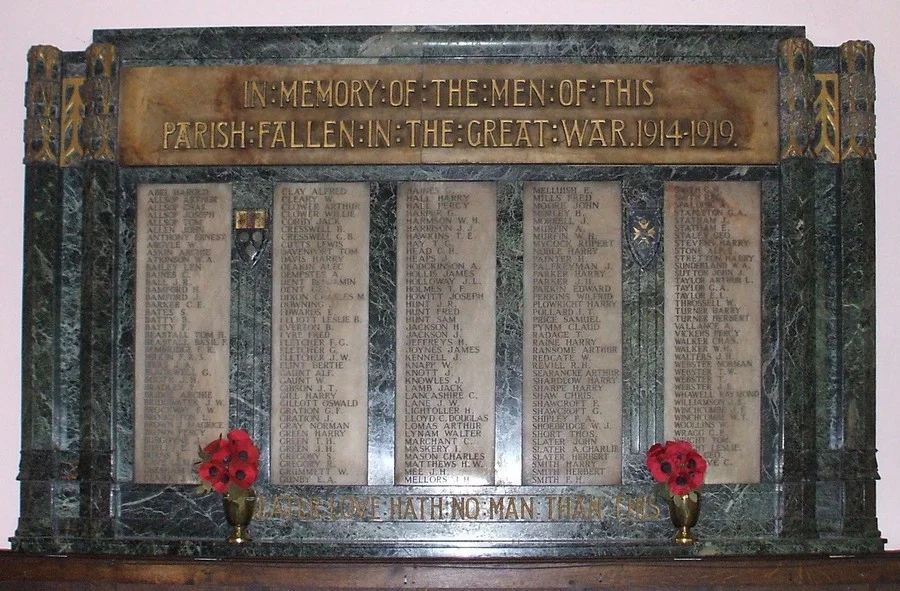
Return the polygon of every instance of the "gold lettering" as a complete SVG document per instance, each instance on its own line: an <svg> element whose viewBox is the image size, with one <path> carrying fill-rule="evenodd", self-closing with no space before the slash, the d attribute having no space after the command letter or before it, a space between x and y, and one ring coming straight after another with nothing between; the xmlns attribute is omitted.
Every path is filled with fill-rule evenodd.
<svg viewBox="0 0 900 591"><path fill-rule="evenodd" d="M274 122L275 126L275 131L270 148L275 149L279 147L284 148L287 146L287 142L284 130L285 125L285 121L278 121Z"/></svg>
<svg viewBox="0 0 900 591"><path fill-rule="evenodd" d="M216 133L216 137L218 140L215 144L214 148L225 148L229 147L229 139L227 134L228 124L223 121L216 123L215 129Z"/></svg>
<svg viewBox="0 0 900 591"><path fill-rule="evenodd" d="M513 106L518 107L522 107L527 105L526 101L523 97L526 93L525 85L526 81L525 79L516 79L513 84L514 90Z"/></svg>
<svg viewBox="0 0 900 591"><path fill-rule="evenodd" d="M528 106L535 106L535 102L532 98L537 99L537 103L542 107L545 106L545 97L546 93L545 82L542 78L540 81L540 86L538 87L535 80L531 80L529 85L530 91Z"/></svg>
<svg viewBox="0 0 900 591"><path fill-rule="evenodd" d="M363 102L361 97L362 83L360 80L355 79L351 81L350 95L350 106L362 106Z"/></svg>
<svg viewBox="0 0 900 591"><path fill-rule="evenodd" d="M509 81L505 79L502 82L502 86L498 86L498 80L494 79L492 82L492 89L491 102L492 106L497 106L498 103L504 107L509 107L508 95L509 97L508 86Z"/></svg>
<svg viewBox="0 0 900 591"><path fill-rule="evenodd" d="M518 123L518 134L515 141L515 145L518 147L522 147L523 145L527 147L533 147L529 136L527 123L531 123L531 121L524 120L520 120Z"/></svg>
<svg viewBox="0 0 900 591"><path fill-rule="evenodd" d="M624 138L622 134L625 128L625 122L622 120L616 119L611 120L612 130L612 138L611 145L616 147L616 138L618 138L620 146L625 146L627 145Z"/></svg>
<svg viewBox="0 0 900 591"><path fill-rule="evenodd" d="M339 124L339 143L341 148L346 146L353 147L354 143L353 128L354 124L353 120L349 122L342 120L338 122Z"/></svg>
<svg viewBox="0 0 900 591"><path fill-rule="evenodd" d="M337 145L334 140L336 121L330 120L323 121L323 141L322 146L325 148L335 148Z"/></svg>
<svg viewBox="0 0 900 591"><path fill-rule="evenodd" d="M289 86L285 81L281 81L280 103L279 104L282 109L287 105L296 108L298 103L298 95L297 97L298 84L296 80L293 80ZM305 91L305 83L304 85L304 93Z"/></svg>
<svg viewBox="0 0 900 591"><path fill-rule="evenodd" d="M252 109L255 108L265 108L267 104L266 99L266 90L269 84L265 81L250 80L245 82L244 97L244 108Z"/></svg>
<svg viewBox="0 0 900 591"><path fill-rule="evenodd" d="M167 121L164 123L163 144L163 150L169 150L169 138L174 134L176 130L176 126L174 122Z"/></svg>
<svg viewBox="0 0 900 591"><path fill-rule="evenodd" d="M546 505L545 521L575 520L598 521L604 518L620 520L652 520L661 518L662 510L652 495L635 496L621 495L611 497L588 495L553 495L540 497L519 495L487 496L460 496L456 497L436 495L411 496L347 495L321 496L276 495L268 499L262 498L257 502L257 516L261 519L287 519L341 521L369 520L374 521L392 520L439 521L448 520L471 521L475 520L494 521L532 521L536 519L536 504Z"/></svg>
<svg viewBox="0 0 900 591"><path fill-rule="evenodd" d="M642 80L641 86L643 93L643 98L641 104L643 106L649 106L653 105L655 101L654 92L653 85L654 87L654 80Z"/></svg>
<svg viewBox="0 0 900 591"><path fill-rule="evenodd" d="M246 122L242 121L241 120L239 128L233 121L232 124L231 135L229 148L233 148L236 147L236 139L239 138L240 142L239 146L241 149L245 148L245 134Z"/></svg>
<svg viewBox="0 0 900 591"><path fill-rule="evenodd" d="M604 106L613 109L632 109L660 104L656 80L643 77L575 77L555 79L520 77L446 78L366 77L253 80L241 80L243 109L327 109L389 107L408 109L417 107L451 109L497 108L492 118L443 119L439 110L433 118L421 118L416 114L397 125L390 119L325 119L317 112L301 118L231 120L227 121L162 121L162 151L178 151L251 148L282 151L304 148L345 149L360 147L402 150L514 148L532 150L550 147L568 149L627 148L623 152L645 148L666 149L734 149L749 133L742 128L743 120L666 117L668 107L655 108L638 118L603 119L590 117L603 113ZM524 119L503 117L513 108L547 109L552 118ZM563 118L563 109L584 108L585 118Z"/></svg>
<svg viewBox="0 0 900 591"><path fill-rule="evenodd" d="M313 131L313 121L306 121L306 146L312 148L322 147L320 143L313 143L312 133Z"/></svg>
<svg viewBox="0 0 900 591"><path fill-rule="evenodd" d="M191 147L189 140L189 135L188 130L190 123L186 121L179 121L177 124L177 135L174 147L174 149L190 149Z"/></svg>
<svg viewBox="0 0 900 591"><path fill-rule="evenodd" d="M461 106L462 84L462 80L454 80L452 79L448 81L448 107Z"/></svg>
<svg viewBox="0 0 900 591"><path fill-rule="evenodd" d="M323 81L319 80L316 84L316 95L318 103L329 106L331 105L332 89L332 80ZM311 106L316 103L310 103Z"/></svg>
<svg viewBox="0 0 900 591"><path fill-rule="evenodd" d="M196 122L194 130L194 147L197 147L205 149L206 147L206 135L208 132L208 124L205 122Z"/></svg>
<svg viewBox="0 0 900 591"><path fill-rule="evenodd" d="M417 138L418 130L422 123L422 121L418 120L406 120L405 123L410 130L409 137L409 148L417 148Z"/></svg>
<svg viewBox="0 0 900 591"><path fill-rule="evenodd" d="M367 147L371 148L378 147L390 147L390 134L389 130L392 122L388 119L386 122L378 121L368 121L368 140Z"/></svg>
<svg viewBox="0 0 900 591"><path fill-rule="evenodd" d="M375 90L379 83L379 81L373 81L370 83L367 79L364 82L366 86L368 97L367 106L371 108L373 105Z"/></svg>
<svg viewBox="0 0 900 591"><path fill-rule="evenodd" d="M396 107L404 106L409 108L410 104L411 96L415 93L417 80L412 79L408 79L404 81L398 80L391 80L389 87L389 101L391 106Z"/></svg>
<svg viewBox="0 0 900 591"><path fill-rule="evenodd" d="M446 81L442 79L432 79L431 82L436 87L435 94L435 106L438 107L442 106L441 99L442 87ZM393 106L393 100L392 103Z"/></svg>
<svg viewBox="0 0 900 591"><path fill-rule="evenodd" d="M259 121L257 125L257 138L256 142L257 146L262 147L264 146L265 137L269 134L269 130L272 122L268 121Z"/></svg>
<svg viewBox="0 0 900 591"><path fill-rule="evenodd" d="M649 508L648 515L648 519L657 519L661 517L661 511L660 506L656 504L656 500L654 496L650 495L646 497L647 501L647 507Z"/></svg>
<svg viewBox="0 0 900 591"><path fill-rule="evenodd" d="M617 102L618 106L632 106L631 80L616 80L617 92Z"/></svg>
<svg viewBox="0 0 900 591"><path fill-rule="evenodd" d="M297 138L296 129L296 122L291 120L290 125L290 148L294 149L297 148L303 148L304 144L300 142Z"/></svg>

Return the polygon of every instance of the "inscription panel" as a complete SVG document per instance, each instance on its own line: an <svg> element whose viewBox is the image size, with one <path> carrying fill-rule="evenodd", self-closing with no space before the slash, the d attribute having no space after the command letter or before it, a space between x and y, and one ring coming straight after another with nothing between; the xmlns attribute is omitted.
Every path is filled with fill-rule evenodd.
<svg viewBox="0 0 900 591"><path fill-rule="evenodd" d="M617 183L569 183L539 182L525 184L524 223L525 263L523 437L523 484L603 485L621 483L621 363L622 359L621 282L621 221L620 188Z"/></svg>
<svg viewBox="0 0 900 591"><path fill-rule="evenodd" d="M472 485L492 484L494 478L495 370L496 186L488 183L420 182L400 184L398 197L397 326L397 403L395 480L397 484Z"/></svg>
<svg viewBox="0 0 900 591"><path fill-rule="evenodd" d="M708 483L754 483L760 480L760 409L761 301L760 184L751 182L667 183L665 190L665 273L666 289L665 310L665 409L667 438L690 440L704 455L710 464L707 479Z"/></svg>
<svg viewBox="0 0 900 591"><path fill-rule="evenodd" d="M496 163L680 163L763 164L777 161L777 88L775 67L743 64L430 64L311 65L293 66L256 65L191 67L125 67L121 74L120 154L125 165Z"/></svg>
<svg viewBox="0 0 900 591"><path fill-rule="evenodd" d="M137 191L135 361L135 481L141 483L194 483L198 447L228 430L229 366L230 254L231 188L226 184L172 184L168 185L140 185Z"/></svg>
<svg viewBox="0 0 900 591"><path fill-rule="evenodd" d="M369 188L367 183L276 184L274 205L275 223L273 250L273 310L272 481L277 484L367 484L367 439Z"/></svg>

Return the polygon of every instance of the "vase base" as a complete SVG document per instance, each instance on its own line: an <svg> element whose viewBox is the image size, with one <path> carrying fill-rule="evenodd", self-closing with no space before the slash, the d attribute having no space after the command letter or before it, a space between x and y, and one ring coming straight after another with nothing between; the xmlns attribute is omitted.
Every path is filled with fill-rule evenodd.
<svg viewBox="0 0 900 591"><path fill-rule="evenodd" d="M231 535L227 538L228 543L238 545L248 543L252 541L252 539L249 533L248 529L241 526L236 526L233 531Z"/></svg>
<svg viewBox="0 0 900 591"><path fill-rule="evenodd" d="M678 530L673 539L676 544L687 545L693 544L695 540L692 533L689 528L683 527Z"/></svg>

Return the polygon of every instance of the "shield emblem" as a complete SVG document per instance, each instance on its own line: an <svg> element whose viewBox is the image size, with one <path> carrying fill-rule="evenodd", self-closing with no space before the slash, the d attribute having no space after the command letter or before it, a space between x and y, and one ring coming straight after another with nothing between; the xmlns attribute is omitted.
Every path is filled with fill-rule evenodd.
<svg viewBox="0 0 900 591"><path fill-rule="evenodd" d="M252 268L258 263L263 249L267 241L267 219L266 210L236 210L235 215L235 246L239 258Z"/></svg>
<svg viewBox="0 0 900 591"><path fill-rule="evenodd" d="M654 264L658 250L661 234L660 215L656 209L630 209L628 213L628 243L632 254L641 269L644 270Z"/></svg>

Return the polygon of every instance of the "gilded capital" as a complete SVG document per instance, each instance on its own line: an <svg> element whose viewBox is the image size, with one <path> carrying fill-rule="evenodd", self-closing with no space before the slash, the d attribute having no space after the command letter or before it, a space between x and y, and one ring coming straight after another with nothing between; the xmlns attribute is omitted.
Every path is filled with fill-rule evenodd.
<svg viewBox="0 0 900 591"><path fill-rule="evenodd" d="M875 106L874 45L867 41L848 41L840 46L841 65L840 84L840 99L842 123L841 128L841 149L843 158L851 158L874 159L875 121Z"/></svg>
<svg viewBox="0 0 900 591"><path fill-rule="evenodd" d="M24 124L25 164L58 163L60 129L61 61L63 56L60 50L51 46L33 46L28 53L28 76L25 95L26 117Z"/></svg>
<svg viewBox="0 0 900 591"><path fill-rule="evenodd" d="M115 161L117 152L116 143L117 130L118 74L117 51L113 45L95 43L88 48L86 54L86 78L81 86L80 93L85 112L82 130L82 143L86 159L96 161Z"/></svg>
<svg viewBox="0 0 900 591"><path fill-rule="evenodd" d="M781 158L804 157L812 157L814 109L813 46L809 40L801 38L791 38L781 42L779 54L779 81L781 132Z"/></svg>

